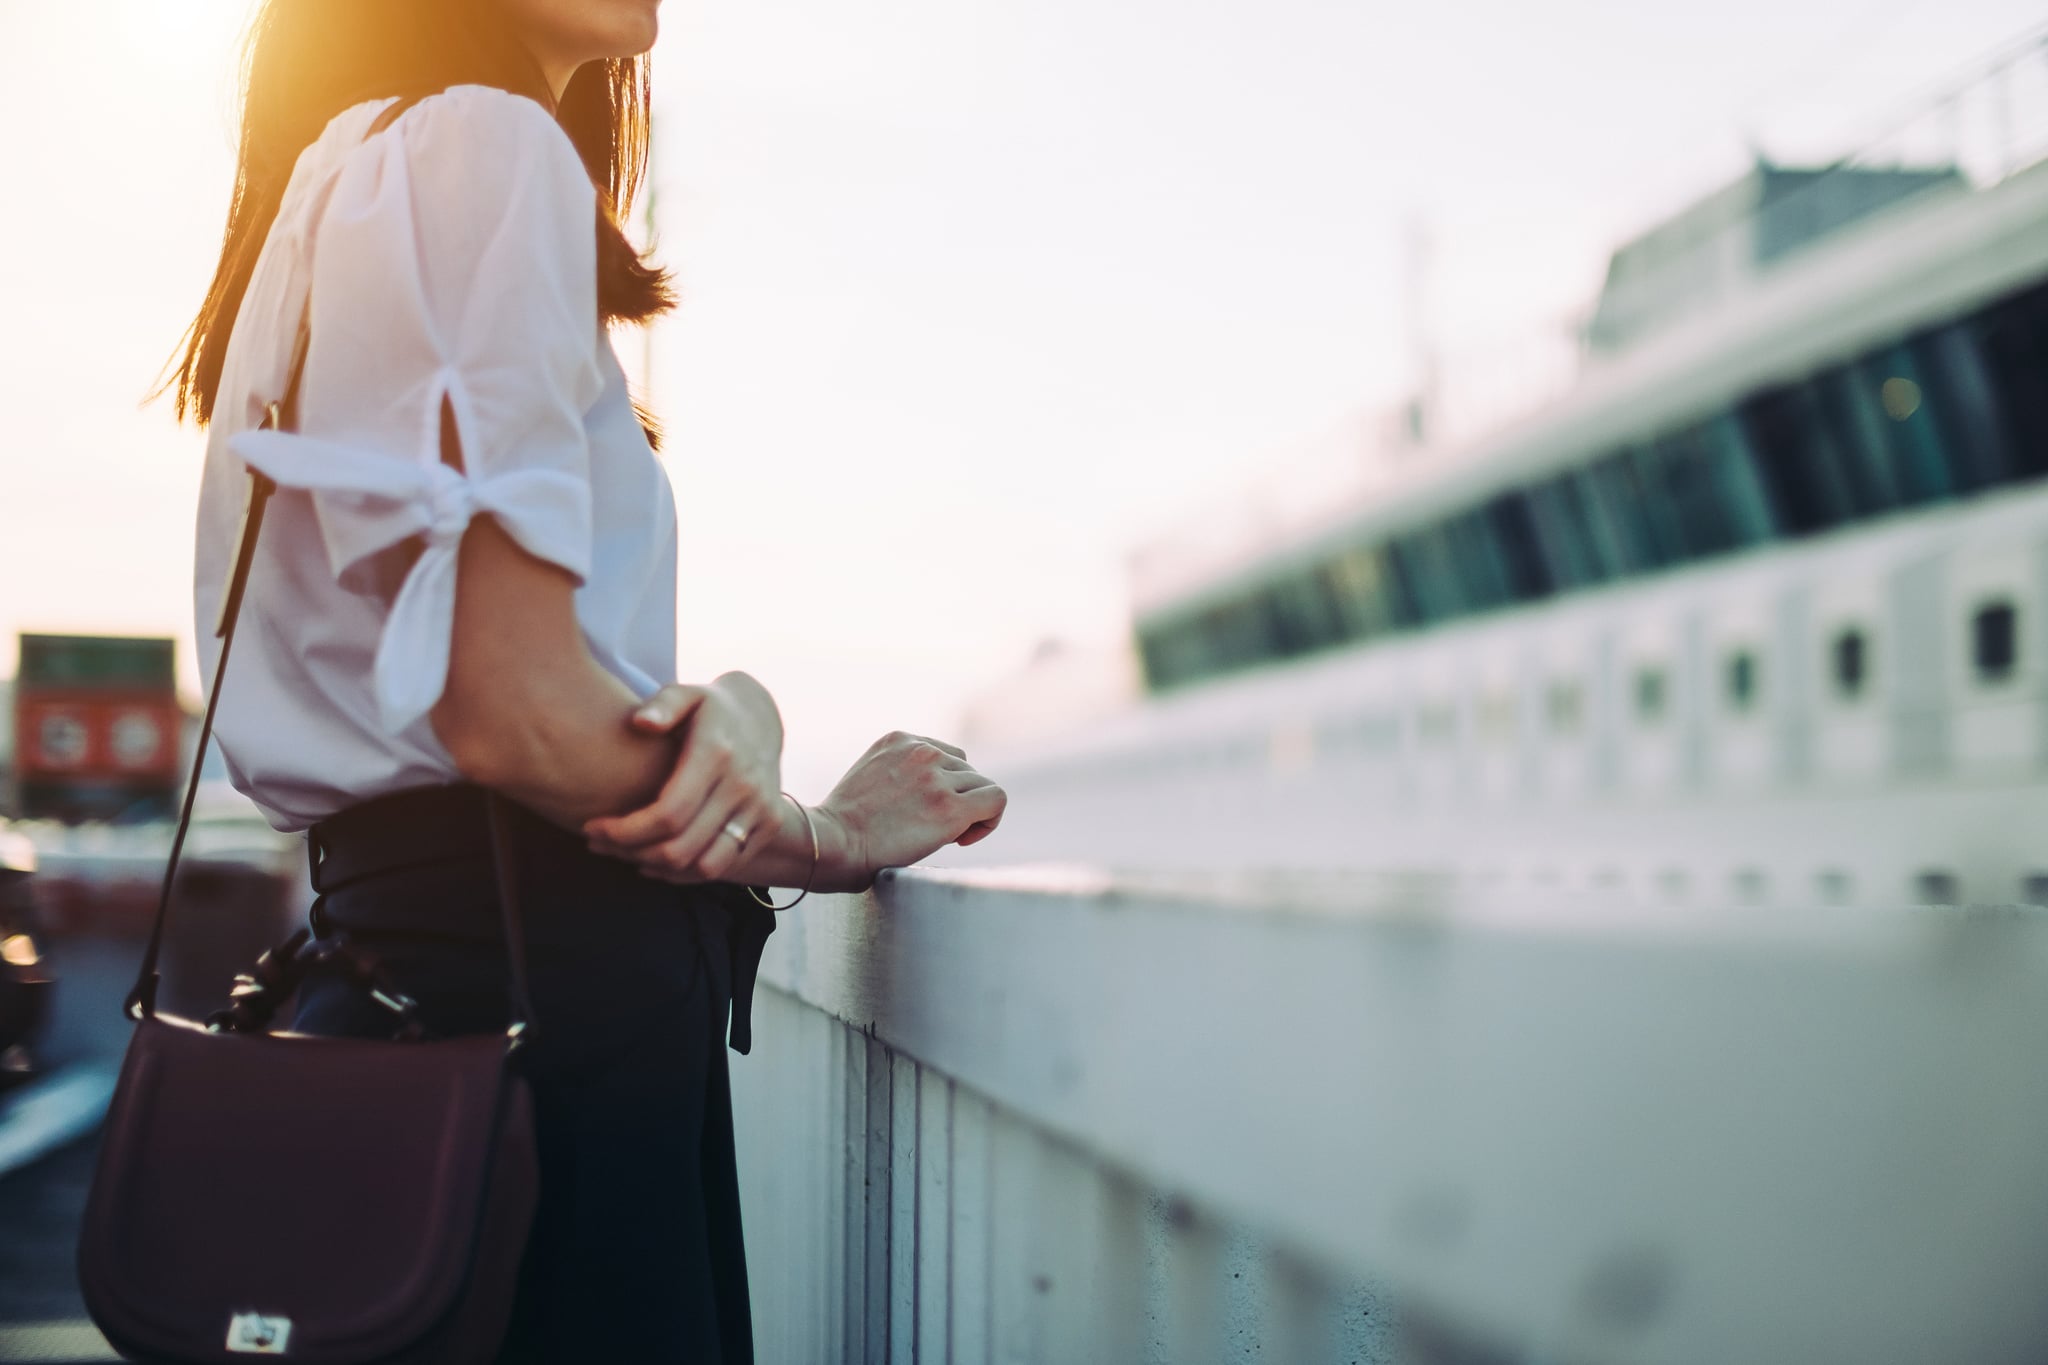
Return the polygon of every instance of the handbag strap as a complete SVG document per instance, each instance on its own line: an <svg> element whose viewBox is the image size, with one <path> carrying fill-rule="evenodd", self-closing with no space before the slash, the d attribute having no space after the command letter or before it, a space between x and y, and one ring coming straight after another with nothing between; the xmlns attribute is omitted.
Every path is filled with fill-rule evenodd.
<svg viewBox="0 0 2048 1365"><path fill-rule="evenodd" d="M232 571L215 628L221 645L177 826L170 849L148 944L134 984L124 1003L124 1014L137 1021L153 1017L160 978L159 965L177 873L188 832L265 510L277 484L253 468ZM530 1040L536 1023L530 995L523 924L518 906L516 864L508 803L499 794L485 789L502 930L507 956L510 1020L507 1035L511 1050ZM259 429L296 431L298 401L310 342L309 306L301 310L283 398L268 405ZM364 139L383 130L420 96L397 98L373 122Z"/></svg>

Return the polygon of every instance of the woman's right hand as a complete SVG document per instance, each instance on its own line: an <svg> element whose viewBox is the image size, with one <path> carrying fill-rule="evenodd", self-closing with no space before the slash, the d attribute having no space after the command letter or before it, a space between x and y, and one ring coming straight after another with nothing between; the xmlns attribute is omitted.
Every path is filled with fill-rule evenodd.
<svg viewBox="0 0 2048 1365"><path fill-rule="evenodd" d="M1007 795L1001 787L972 767L960 747L896 730L876 741L838 782L818 809L845 829L850 857L858 873L859 889L864 889L882 868L913 865L948 844L971 845L993 833L1006 810Z"/></svg>
<svg viewBox="0 0 2048 1365"><path fill-rule="evenodd" d="M729 833L734 825L751 836L778 826L779 776L783 731L779 712L771 696L747 674L726 673L707 685L672 684L659 690L634 712L629 723L640 733L663 734L682 729L686 733L670 777L654 800L633 812L588 820L582 828L593 851L637 862L647 875L685 883L722 879L742 856L744 846Z"/></svg>

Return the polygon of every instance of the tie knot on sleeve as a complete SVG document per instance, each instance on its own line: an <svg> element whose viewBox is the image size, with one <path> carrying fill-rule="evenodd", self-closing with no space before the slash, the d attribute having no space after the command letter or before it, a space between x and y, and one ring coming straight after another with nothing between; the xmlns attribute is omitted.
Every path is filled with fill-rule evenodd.
<svg viewBox="0 0 2048 1365"><path fill-rule="evenodd" d="M431 478L428 493L428 525L425 538L435 547L452 549L457 546L476 511L476 502L468 479L460 472L446 465L437 465Z"/></svg>

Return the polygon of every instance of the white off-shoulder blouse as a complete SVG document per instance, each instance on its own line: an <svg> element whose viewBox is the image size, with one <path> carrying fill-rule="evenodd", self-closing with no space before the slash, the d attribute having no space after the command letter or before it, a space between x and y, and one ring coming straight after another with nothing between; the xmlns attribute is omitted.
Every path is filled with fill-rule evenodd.
<svg viewBox="0 0 2048 1365"><path fill-rule="evenodd" d="M427 718L446 685L460 537L473 517L489 512L525 550L575 575L577 620L596 659L641 697L675 676L676 518L670 487L640 427L596 306L595 191L567 134L538 103L484 86L460 86L423 100L366 139L387 101L367 102L338 115L298 161L234 326L214 411L198 514L195 599L201 672L210 687L220 652L213 628L227 580L252 466L278 482L260 538L215 729L232 780L283 830L297 830L355 803L400 789L462 780ZM268 403L282 397L302 307L310 307L309 342L295 433L256 430ZM464 469L443 462L439 436L444 398L458 426Z"/></svg>

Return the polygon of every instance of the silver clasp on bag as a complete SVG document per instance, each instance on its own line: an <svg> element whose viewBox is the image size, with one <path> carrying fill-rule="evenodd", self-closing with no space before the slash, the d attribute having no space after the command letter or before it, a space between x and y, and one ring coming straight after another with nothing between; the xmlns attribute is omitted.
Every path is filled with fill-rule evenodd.
<svg viewBox="0 0 2048 1365"><path fill-rule="evenodd" d="M266 1354L285 1354L292 1326L290 1319L279 1316L267 1316L249 1311L231 1316L226 1339L226 1350L235 1353Z"/></svg>

